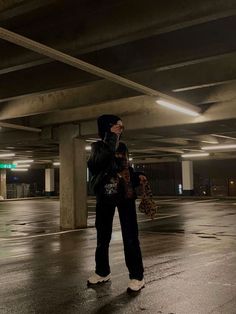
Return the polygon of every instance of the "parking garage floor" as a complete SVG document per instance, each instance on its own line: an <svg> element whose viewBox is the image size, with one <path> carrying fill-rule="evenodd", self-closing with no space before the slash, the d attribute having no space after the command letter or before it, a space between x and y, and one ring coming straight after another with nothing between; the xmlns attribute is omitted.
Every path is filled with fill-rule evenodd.
<svg viewBox="0 0 236 314"><path fill-rule="evenodd" d="M110 252L112 273L112 281L94 288L87 287L86 282L94 267L94 252L96 244L96 234L94 226L94 200L88 200L89 229L64 232L59 231L59 200L35 200L0 202L0 313L102 313L139 313L180 314L236 314L236 308L236 200L222 200L216 199L194 200L162 199L158 201L161 207L155 220L151 221L142 214L138 213L141 243L145 267L146 288L136 295L128 295L126 291L128 275L124 262L122 243L118 217L114 221L114 229Z"/></svg>

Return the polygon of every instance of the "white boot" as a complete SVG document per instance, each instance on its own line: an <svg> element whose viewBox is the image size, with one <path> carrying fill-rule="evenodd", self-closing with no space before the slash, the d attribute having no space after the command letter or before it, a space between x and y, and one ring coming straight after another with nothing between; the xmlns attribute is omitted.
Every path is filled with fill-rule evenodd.
<svg viewBox="0 0 236 314"><path fill-rule="evenodd" d="M103 283L109 281L111 278L111 274L106 275L108 276L102 277L104 276L99 276L99 275L95 273L96 274L94 274L88 278L88 282L87 280L88 286L89 284L94 285L99 283Z"/></svg>
<svg viewBox="0 0 236 314"><path fill-rule="evenodd" d="M135 279L131 279L128 286L127 291L128 292L135 292L139 291L143 288L145 287L145 283L144 279L140 280Z"/></svg>

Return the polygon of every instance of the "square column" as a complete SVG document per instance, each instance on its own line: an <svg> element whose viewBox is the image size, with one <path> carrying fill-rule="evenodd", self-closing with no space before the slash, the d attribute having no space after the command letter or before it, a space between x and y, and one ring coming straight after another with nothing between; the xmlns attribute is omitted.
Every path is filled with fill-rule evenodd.
<svg viewBox="0 0 236 314"><path fill-rule="evenodd" d="M65 125L60 127L60 226L62 230L81 228L87 228L87 188L86 175L87 163L85 145L86 144L85 140L78 138L79 128L77 125L69 124L71 125Z"/></svg>
<svg viewBox="0 0 236 314"><path fill-rule="evenodd" d="M5 199L7 198L7 194L6 179L6 169L1 169L0 172L0 199Z"/></svg>
<svg viewBox="0 0 236 314"><path fill-rule="evenodd" d="M54 168L48 168L46 169L45 170L45 192L46 196L50 196L54 195L55 190L54 175Z"/></svg>
<svg viewBox="0 0 236 314"><path fill-rule="evenodd" d="M194 183L193 176L193 162L191 161L182 161L182 179L183 191L183 195L189 196L187 195L193 195L194 193L194 186L193 181Z"/></svg>

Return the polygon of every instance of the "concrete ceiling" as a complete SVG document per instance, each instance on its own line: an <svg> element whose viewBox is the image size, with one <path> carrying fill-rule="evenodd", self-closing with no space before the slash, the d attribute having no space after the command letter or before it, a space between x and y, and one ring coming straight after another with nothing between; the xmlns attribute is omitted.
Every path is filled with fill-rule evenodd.
<svg viewBox="0 0 236 314"><path fill-rule="evenodd" d="M153 0L137 1L132 0L102 1L83 0L71 1L36 0L32 1L20 0L0 1L0 27L6 29L125 78L200 108L202 113L201 117L190 117L158 106L155 102L156 98L71 66L2 39L0 45L0 121L24 126L43 129L41 133L29 130L15 130L3 127L0 136L0 150L17 152L17 158L32 156L40 163L58 159L58 126L65 123L80 123L81 136L87 139L96 137L96 116L105 113L119 114L123 119L126 129L124 138L128 143L135 160L146 162L179 160L180 153L200 150L201 146L213 143L236 143L236 44L234 31L236 27L236 2L232 0L199 0L198 2L190 0L170 1L166 2ZM216 152L210 158L235 158L234 153Z"/></svg>

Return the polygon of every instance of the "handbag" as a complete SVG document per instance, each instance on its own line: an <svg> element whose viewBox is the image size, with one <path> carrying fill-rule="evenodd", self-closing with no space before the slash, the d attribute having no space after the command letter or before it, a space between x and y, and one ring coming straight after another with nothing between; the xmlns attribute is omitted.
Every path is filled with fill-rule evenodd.
<svg viewBox="0 0 236 314"><path fill-rule="evenodd" d="M153 200L152 195L152 193L150 185L148 182L144 182L146 183L142 184L141 197L141 201L139 205L138 209L140 212L145 214L153 220L158 211L158 207L157 203Z"/></svg>

